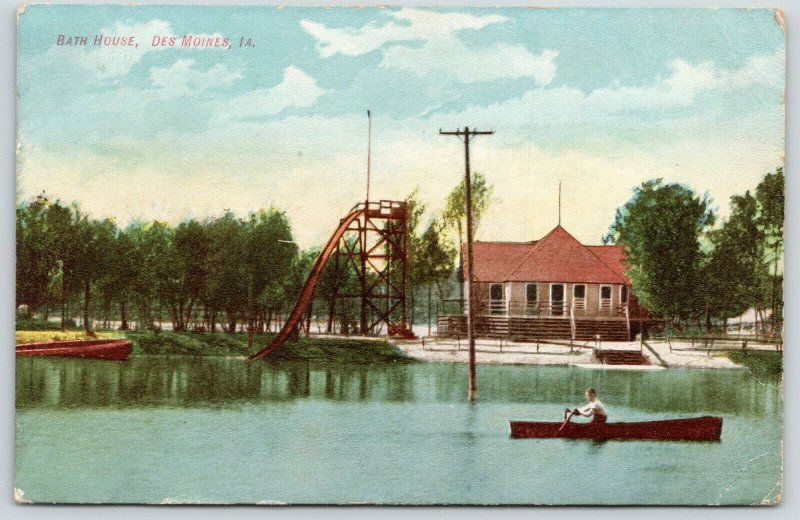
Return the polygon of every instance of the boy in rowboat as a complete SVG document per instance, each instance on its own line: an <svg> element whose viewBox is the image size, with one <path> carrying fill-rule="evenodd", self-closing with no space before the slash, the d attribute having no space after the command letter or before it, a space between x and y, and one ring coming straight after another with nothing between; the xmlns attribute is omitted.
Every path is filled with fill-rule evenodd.
<svg viewBox="0 0 800 520"><path fill-rule="evenodd" d="M592 417L592 422L601 424L606 422L607 418L607 414L606 409L602 402L596 398L596 393L595 389L591 387L587 389L585 394L588 404L581 408L575 408L571 411L573 415Z"/></svg>

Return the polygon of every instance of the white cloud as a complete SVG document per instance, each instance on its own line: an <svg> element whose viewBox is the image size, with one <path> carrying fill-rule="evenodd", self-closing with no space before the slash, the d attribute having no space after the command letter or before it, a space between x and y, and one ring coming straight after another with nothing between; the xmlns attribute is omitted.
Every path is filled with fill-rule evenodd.
<svg viewBox="0 0 800 520"><path fill-rule="evenodd" d="M316 80L297 67L290 66L285 69L282 81L271 88L257 89L233 98L227 102L217 115L217 119L225 120L274 115L278 114L290 107L305 107L313 105L326 91L317 85Z"/></svg>
<svg viewBox="0 0 800 520"><path fill-rule="evenodd" d="M241 72L228 69L224 63L217 63L204 72L194 68L195 60L189 59L180 59L165 67L151 67L150 72L150 78L153 85L164 89L174 96L189 93L201 92L205 90L228 86L237 80L242 78Z"/></svg>
<svg viewBox="0 0 800 520"><path fill-rule="evenodd" d="M445 113L439 113L432 117L436 124L444 127L463 124L465 120L478 127L511 130L511 135L519 135L516 129L529 129L522 137L529 134L532 126L543 125L559 129L560 134L583 130L587 135L602 128L613 134L622 126L632 124L625 116L632 111L649 112L654 117L650 122L639 120L634 122L644 130L650 126L680 124L693 126L714 124L719 106L698 106L691 115L663 119L660 113L667 108L693 107L700 95L710 92L720 94L756 84L774 88L782 81L781 55L763 55L752 57L738 69L721 69L711 62L693 64L679 58L670 63L671 73L667 78L656 78L648 85L640 87L628 87L617 83L587 92L573 87L533 88L514 98L486 106L471 106L461 110ZM776 99L775 109L781 108Z"/></svg>
<svg viewBox="0 0 800 520"><path fill-rule="evenodd" d="M463 83L472 83L507 78L532 77L537 84L544 85L549 84L555 76L556 68L554 61L558 53L551 50L545 50L539 54L533 54L521 45L512 45L497 43L487 47L467 48L458 38L442 38L427 42L420 47L395 46L386 50L381 66L409 71L421 75L435 71L444 71L453 74Z"/></svg>
<svg viewBox="0 0 800 520"><path fill-rule="evenodd" d="M738 88L744 88L755 84L775 86L781 83L783 75L783 52L770 55L759 55L749 58L743 66L734 70L718 68L710 61L693 64L681 59L675 59L670 64L673 73L667 78L658 80L650 86L638 88L614 86L593 91L585 99L586 105L595 105L609 112L614 112L690 105L701 92L714 90L725 91Z"/></svg>
<svg viewBox="0 0 800 520"><path fill-rule="evenodd" d="M373 22L359 28L328 28L321 24L304 20L300 25L317 40L317 50L322 57L328 57L338 54L357 56L379 49L387 44L394 44L385 49L381 66L408 71L421 76L438 70L454 75L460 82L471 83L507 78L531 77L537 84L546 85L552 81L556 72L555 59L559 53L552 50L545 50L538 54L531 53L525 46L499 43L484 47L468 48L457 36L459 31L480 29L488 25L507 22L508 18L498 15L477 16L463 13L440 13L410 8L388 13L393 19L382 25ZM406 44L422 42L422 46L410 46Z"/></svg>
<svg viewBox="0 0 800 520"><path fill-rule="evenodd" d="M328 28L322 24L305 20L300 22L301 27L317 40L316 50L323 58L339 54L350 56L358 56L378 49L387 43L418 40L424 41L468 29L476 30L491 24L507 22L508 18L498 15L477 16L460 13L439 13L409 8L388 12L388 15L402 23L390 21L383 25L372 22L360 28Z"/></svg>
<svg viewBox="0 0 800 520"><path fill-rule="evenodd" d="M721 73L719 81L731 88L744 87L754 84L773 86L777 86L783 84L785 73L785 54L782 49L770 55L761 55L751 56L743 67L729 74Z"/></svg>

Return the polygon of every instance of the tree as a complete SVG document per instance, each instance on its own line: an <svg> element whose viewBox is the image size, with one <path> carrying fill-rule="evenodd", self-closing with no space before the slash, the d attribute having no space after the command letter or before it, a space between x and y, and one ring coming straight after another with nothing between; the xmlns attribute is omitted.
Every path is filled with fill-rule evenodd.
<svg viewBox="0 0 800 520"><path fill-rule="evenodd" d="M140 275L135 284L135 290L140 308L139 322L149 328L153 327L153 317L154 305L158 303L158 322L163 319L161 312L165 305L169 310L173 305L180 281L179 266L176 256L174 244L174 230L165 223L155 221L147 224L133 223L128 229L139 253L141 261Z"/></svg>
<svg viewBox="0 0 800 520"><path fill-rule="evenodd" d="M463 178L447 197L445 207L442 214L443 223L456 232L458 239L458 246L457 253L459 257L458 273L460 301L464 301L463 286L463 256L462 247L464 230L466 226L466 203L465 180ZM476 233L482 217L490 203L493 190L493 186L488 184L487 179L478 171L472 173L471 182L473 233Z"/></svg>
<svg viewBox="0 0 800 520"><path fill-rule="evenodd" d="M41 195L28 204L24 204L17 207L16 212L16 306L27 305L30 312L49 302L50 274L55 264L55 260L52 256L49 242L51 238L46 226L46 216L48 208L48 200Z"/></svg>
<svg viewBox="0 0 800 520"><path fill-rule="evenodd" d="M710 232L709 237L713 249L704 268L705 289L708 313L707 325L710 325L710 316L715 316L723 320L740 315L750 308L756 306L763 291L763 282L767 275L767 267L762 248L764 236L756 220L758 208L757 201L749 192L731 197L731 215L721 228Z"/></svg>
<svg viewBox="0 0 800 520"><path fill-rule="evenodd" d="M700 246L700 236L714 223L714 213L710 210L707 196L697 197L691 189L679 184L664 184L661 178L645 182L634 189L633 196L625 205L617 210L615 220L610 227L606 240L618 243L625 248L629 268L628 275L636 289L637 298L649 311L674 320L700 316L705 310L701 272L704 256Z"/></svg>
<svg viewBox="0 0 800 520"><path fill-rule="evenodd" d="M83 291L83 324L85 332L91 332L90 308L92 289L93 285L98 282L107 270L113 250L114 239L116 234L116 225L112 219L106 219L99 221L89 219L88 215L81 213L76 206L77 248L74 266L72 271L75 287L81 287Z"/></svg>
<svg viewBox="0 0 800 520"><path fill-rule="evenodd" d="M245 252L244 223L228 210L219 218L213 221L209 226L208 278L205 303L209 313L208 319L210 330L214 331L220 312L224 312L227 320L227 332L235 333L238 319L247 305L249 280L249 274L245 267Z"/></svg>
<svg viewBox="0 0 800 520"><path fill-rule="evenodd" d="M425 210L425 206L418 199L418 188L416 188L406 197L407 219L407 224L406 231L409 268L408 292L410 313L408 317L409 324L413 326L415 315L415 308L416 300L414 296L416 287L424 283L422 279L423 273L422 266L423 262L422 241L418 231L420 220ZM395 273L396 277L401 273Z"/></svg>
<svg viewBox="0 0 800 520"><path fill-rule="evenodd" d="M174 330L183 331L187 329L191 321L194 307L204 293L207 280L209 242L207 228L195 220L189 220L179 224L174 232L174 252L177 270L176 269L175 292L170 299Z"/></svg>
<svg viewBox="0 0 800 520"><path fill-rule="evenodd" d="M759 208L759 213L757 221L763 235L765 253L771 263L773 268L770 293L770 302L772 313L772 327L773 333L777 333L779 326L778 316L783 306L782 289L778 288L778 279L783 277L778 274L779 263L782 256L784 245L783 228L784 224L785 204L784 186L785 182L783 168L778 166L775 173L768 173L756 189L756 198Z"/></svg>
<svg viewBox="0 0 800 520"><path fill-rule="evenodd" d="M110 307L112 302L119 304L120 330L128 330L129 326L128 319L128 303L133 299L135 294L134 290L135 284L141 273L142 264L140 253L130 233L126 230L120 230L115 237L111 257L107 265L107 270L100 283L100 293L105 305Z"/></svg>
<svg viewBox="0 0 800 520"><path fill-rule="evenodd" d="M284 212L273 207L268 210L261 210L251 214L244 226L243 235L243 250L247 283L248 332L252 335L256 328L258 321L265 322L268 314L271 320L271 313L287 303L292 298L289 279L292 275L293 264L296 260L298 250L293 237L290 223Z"/></svg>
<svg viewBox="0 0 800 520"><path fill-rule="evenodd" d="M319 248L312 248L308 250L300 251L295 255L294 260L291 264L291 271L288 277L282 280L283 288L276 284L272 285L270 293L273 300L277 298L279 293L284 296L284 300L288 300L288 303L298 298L320 252ZM306 336L310 334L312 316L314 303L313 298L305 312L305 320L301 319L300 328L303 329Z"/></svg>
<svg viewBox="0 0 800 520"><path fill-rule="evenodd" d="M319 281L316 292L317 297L327 302L327 312L328 316L327 333L331 334L335 332L335 323L338 319L340 334L347 334L354 329L354 324L358 318L358 303L354 298L341 296L358 294L360 290L360 283L359 276L353 261L346 256L341 256L334 253L324 269ZM345 247L354 248L355 237L347 237L348 245ZM307 256L312 254L315 258L320 249L315 248L306 252Z"/></svg>
<svg viewBox="0 0 800 520"><path fill-rule="evenodd" d="M448 194L442 216L443 222L456 230L459 240L459 245L462 241L463 231L466 225L465 180L462 178L458 185ZM473 221L473 231L477 232L482 217L490 204L493 186L488 183L486 178L481 172L472 172L471 183L472 213Z"/></svg>
<svg viewBox="0 0 800 520"><path fill-rule="evenodd" d="M427 286L427 313L428 333L429 337L431 333L431 317L432 287L448 279L452 273L455 254L454 249L446 240L441 231L443 226L442 221L434 219L421 236L418 253L419 257L416 263L416 278L418 283L423 286Z"/></svg>
<svg viewBox="0 0 800 520"><path fill-rule="evenodd" d="M61 329L64 330L66 326L67 303L78 284L78 277L76 273L76 264L79 254L79 234L81 215L77 205L63 206L57 201L48 206L46 216L46 226L48 237L47 244L53 260L51 264L51 278L56 279L60 282L57 287L52 287L60 303L61 313Z"/></svg>

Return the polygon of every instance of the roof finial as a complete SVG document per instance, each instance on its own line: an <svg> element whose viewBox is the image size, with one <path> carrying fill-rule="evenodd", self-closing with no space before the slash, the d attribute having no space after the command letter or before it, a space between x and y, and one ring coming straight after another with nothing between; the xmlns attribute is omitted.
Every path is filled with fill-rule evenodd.
<svg viewBox="0 0 800 520"><path fill-rule="evenodd" d="M558 194L558 226L562 225L561 224L561 181L559 181Z"/></svg>

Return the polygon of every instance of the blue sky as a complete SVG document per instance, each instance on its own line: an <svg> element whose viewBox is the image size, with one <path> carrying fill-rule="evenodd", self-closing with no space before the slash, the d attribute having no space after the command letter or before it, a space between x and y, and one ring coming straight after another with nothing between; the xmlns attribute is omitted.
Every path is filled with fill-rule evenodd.
<svg viewBox="0 0 800 520"><path fill-rule="evenodd" d="M495 184L495 198L478 234L484 240L531 240L543 235L556 223L557 182L564 182L563 224L581 240L596 244L635 185L654 176L688 184L698 192L708 192L724 216L729 196L756 186L762 175L783 163L784 35L772 11L760 9L676 10L640 9L432 9L109 6L30 6L20 18L18 69L18 194L23 200L41 192L79 203L95 216L116 216L122 225L134 218L169 220L218 214L229 208L241 213L272 205L287 209L301 246L320 244L355 200L363 199L366 143L366 109L373 110L373 194L385 198L402 198L415 188L433 213L463 172L463 150L455 139L437 136L438 129L468 125L497 131L494 136L476 139L472 164ZM153 36L218 35L232 40L231 49L152 48ZM90 44L96 34L136 36L137 49L95 47ZM87 47L56 46L58 34L89 37ZM252 38L255 48L238 48L239 37Z"/></svg>

